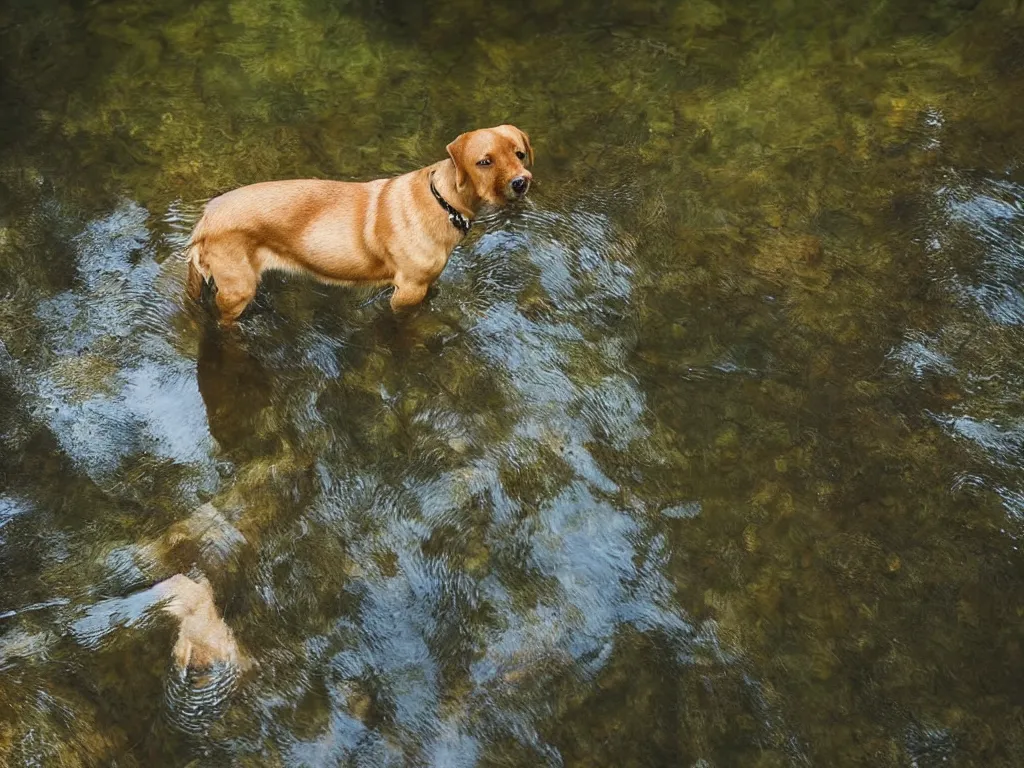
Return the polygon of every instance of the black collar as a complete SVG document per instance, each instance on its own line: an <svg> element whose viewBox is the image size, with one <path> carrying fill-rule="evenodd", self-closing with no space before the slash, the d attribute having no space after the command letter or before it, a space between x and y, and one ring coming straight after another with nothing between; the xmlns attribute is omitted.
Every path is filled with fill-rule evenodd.
<svg viewBox="0 0 1024 768"><path fill-rule="evenodd" d="M441 207L445 210L452 225L464 235L468 233L472 222L445 200L439 193L434 185L432 172L429 177L430 183L430 190Z"/></svg>

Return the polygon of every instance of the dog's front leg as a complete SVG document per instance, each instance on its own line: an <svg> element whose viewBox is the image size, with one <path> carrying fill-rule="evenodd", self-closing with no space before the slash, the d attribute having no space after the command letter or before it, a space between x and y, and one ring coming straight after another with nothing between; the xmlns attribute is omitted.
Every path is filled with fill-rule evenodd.
<svg viewBox="0 0 1024 768"><path fill-rule="evenodd" d="M397 275L393 282L395 289L391 297L390 302L392 309L396 311L417 305L423 301L431 283L411 280Z"/></svg>

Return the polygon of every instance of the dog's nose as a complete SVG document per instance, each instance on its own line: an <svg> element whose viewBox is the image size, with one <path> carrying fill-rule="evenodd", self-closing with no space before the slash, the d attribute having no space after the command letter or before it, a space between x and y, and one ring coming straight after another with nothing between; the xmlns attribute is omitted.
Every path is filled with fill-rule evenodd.
<svg viewBox="0 0 1024 768"><path fill-rule="evenodd" d="M518 195L523 195L527 190L529 183L528 178L524 176L517 176L511 182L511 189Z"/></svg>

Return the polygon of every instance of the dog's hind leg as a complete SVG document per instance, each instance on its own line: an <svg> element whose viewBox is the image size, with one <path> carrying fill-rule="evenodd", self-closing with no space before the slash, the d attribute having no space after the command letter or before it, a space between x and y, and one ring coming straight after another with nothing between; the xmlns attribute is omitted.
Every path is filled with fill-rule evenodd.
<svg viewBox="0 0 1024 768"><path fill-rule="evenodd" d="M249 257L247 245L244 241L238 240L231 242L219 243L215 254L209 254L209 267L217 288L215 302L219 310L221 326L230 326L239 317L255 296L260 277Z"/></svg>

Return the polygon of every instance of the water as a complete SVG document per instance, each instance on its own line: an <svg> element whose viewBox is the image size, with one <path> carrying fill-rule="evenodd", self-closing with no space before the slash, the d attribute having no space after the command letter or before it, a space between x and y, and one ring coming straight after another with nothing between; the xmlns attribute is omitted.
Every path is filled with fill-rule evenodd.
<svg viewBox="0 0 1024 768"><path fill-rule="evenodd" d="M905 766L1021 765L1024 488L1024 246L1024 14L1013 1L847 4L776 2L429 4L261 0L86 3L9 1L0 11L0 741L0 765ZM455 254L424 309L397 320L378 293L271 277L237 332L223 335L184 301L180 249L206 198L243 183L301 175L364 180L433 163L459 131L509 121L529 131L539 160L527 205L487 216ZM181 675L170 664L176 625L153 607L149 586L176 573L210 578L220 609L254 668Z"/></svg>

